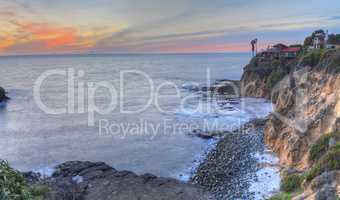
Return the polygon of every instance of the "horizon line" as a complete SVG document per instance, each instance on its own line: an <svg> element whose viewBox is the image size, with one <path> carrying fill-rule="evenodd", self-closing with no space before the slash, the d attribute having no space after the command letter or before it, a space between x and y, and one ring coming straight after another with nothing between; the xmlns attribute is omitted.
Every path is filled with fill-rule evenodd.
<svg viewBox="0 0 340 200"><path fill-rule="evenodd" d="M155 53L151 52L141 53L50 53L42 54L44 53L28 54L5 54L1 55L0 53L0 58L3 57L23 57L28 56L26 57L33 56L94 56L99 55L97 56L114 55L119 56L119 55L123 56L124 55L188 55L211 54L244 54L248 53L251 54L251 51L236 51L234 52L228 51L224 52L182 52L174 53L176 52L170 53L161 53L163 52Z"/></svg>

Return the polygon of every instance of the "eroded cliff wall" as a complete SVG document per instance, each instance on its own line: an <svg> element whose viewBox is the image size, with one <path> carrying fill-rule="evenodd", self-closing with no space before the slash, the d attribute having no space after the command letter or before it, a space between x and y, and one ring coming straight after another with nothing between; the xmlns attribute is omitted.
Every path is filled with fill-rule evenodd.
<svg viewBox="0 0 340 200"><path fill-rule="evenodd" d="M271 99L275 108L266 123L265 130L265 143L278 154L282 167L298 169L294 176L301 180L300 186L303 190L302 194L297 192L294 199L335 199L340 197L340 180L335 178L334 174L339 174L340 164L340 58L340 50L320 50L303 54L296 59L284 62L280 61L263 61L255 59L246 67L242 78L243 92L244 96L261 97Z"/></svg>

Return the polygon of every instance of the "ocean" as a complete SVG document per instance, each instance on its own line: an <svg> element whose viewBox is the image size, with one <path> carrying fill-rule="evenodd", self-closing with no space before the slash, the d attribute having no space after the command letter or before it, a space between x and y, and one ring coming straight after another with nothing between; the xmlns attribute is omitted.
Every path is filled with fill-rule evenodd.
<svg viewBox="0 0 340 200"><path fill-rule="evenodd" d="M0 85L6 89L11 100L0 109L0 158L8 160L14 168L24 171L32 170L48 172L51 167L69 160L98 161L106 162L119 170L128 170L138 173L150 173L160 176L187 180L189 176L208 150L215 144L217 140L206 140L192 136L192 130L213 131L233 130L253 118L266 116L271 110L270 103L262 99L241 99L239 104L232 104L225 99L214 100L198 89L224 79L240 80L243 68L249 61L251 55L240 53L225 54L146 55L70 55L20 56L0 57ZM59 114L46 110L43 106L59 112Z"/></svg>

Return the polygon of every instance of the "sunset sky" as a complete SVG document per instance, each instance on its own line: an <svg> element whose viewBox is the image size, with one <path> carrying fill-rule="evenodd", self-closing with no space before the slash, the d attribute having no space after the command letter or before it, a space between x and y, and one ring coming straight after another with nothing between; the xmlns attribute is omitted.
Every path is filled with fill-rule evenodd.
<svg viewBox="0 0 340 200"><path fill-rule="evenodd" d="M17 54L83 53L185 53L208 52L238 52L249 51L250 47L249 43L251 39L258 38L261 49L276 42L295 43L301 43L306 36L316 29L322 28L334 33L340 33L340 0L287 0L283 1L271 0L175 0L168 1L160 0L9 0L0 0L0 55Z"/></svg>

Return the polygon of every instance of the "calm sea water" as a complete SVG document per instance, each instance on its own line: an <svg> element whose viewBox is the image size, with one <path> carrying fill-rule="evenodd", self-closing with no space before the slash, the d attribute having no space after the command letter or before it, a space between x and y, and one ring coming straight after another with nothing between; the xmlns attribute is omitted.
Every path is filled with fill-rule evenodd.
<svg viewBox="0 0 340 200"><path fill-rule="evenodd" d="M230 111L220 114L211 107L216 103L209 100L192 88L197 83L201 85L207 84L207 74L211 74L209 80L213 82L220 79L240 79L244 67L250 58L248 54L199 54L195 55L128 55L44 56L0 57L0 85L7 89L11 98L6 107L0 108L0 158L6 159L16 168L23 170L39 170L69 160L103 161L120 170L131 170L137 173L151 173L162 176L186 179L195 163L206 150L213 141L207 141L187 135L190 131L180 126L187 125L204 129L208 128L202 125L218 123L220 129L231 129L243 122L260 115L266 115L270 110L267 101L256 99L242 99L247 102L247 109L238 108L238 105L230 105L225 108ZM33 87L35 82L41 74L49 70L67 70L71 68L76 72L80 70L85 73L79 80L84 83L105 81L112 84L118 92L117 97L123 97L123 103L110 113L102 115L98 114L94 116L95 126L88 126L88 112L73 113L56 115L48 114L39 108L34 100ZM51 76L43 82L41 89L41 99L47 106L55 108L63 108L68 104L67 91L67 82L65 76ZM167 112L161 112L155 105L155 98L144 112L129 114L122 114L118 108L122 105L125 110L136 110L143 107L150 98L150 94L162 94L157 103ZM95 94L95 104L104 108L112 100L109 91L102 87ZM124 80L120 80L120 72L127 70L137 70L144 73L150 78L156 88L167 82L174 83L160 88L158 92L150 89L149 82L140 74L127 74ZM115 134L106 134L104 129L100 129L100 123L104 121L112 125ZM176 91L175 85L180 92L180 97L173 97ZM84 98L84 104L88 105L90 99ZM82 87L76 83L75 90ZM76 112L79 106L75 101ZM124 93L119 92L120 87ZM89 108L85 105L85 111ZM188 96L187 100L181 103Z"/></svg>

